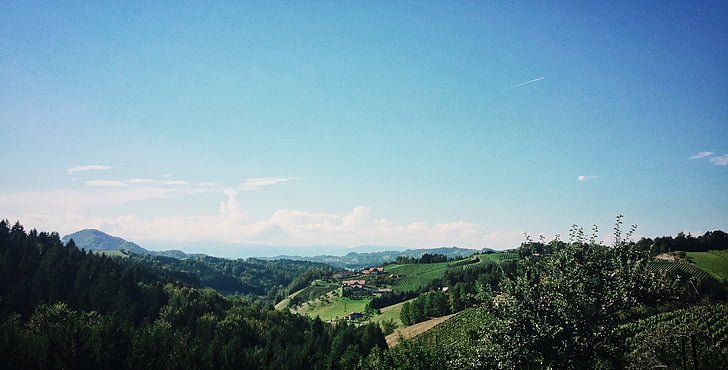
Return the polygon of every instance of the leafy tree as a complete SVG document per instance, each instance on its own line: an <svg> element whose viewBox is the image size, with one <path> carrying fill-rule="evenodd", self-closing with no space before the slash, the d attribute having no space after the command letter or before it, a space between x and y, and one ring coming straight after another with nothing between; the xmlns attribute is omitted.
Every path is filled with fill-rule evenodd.
<svg viewBox="0 0 728 370"><path fill-rule="evenodd" d="M517 278L503 281L501 294L493 303L496 314L507 323L506 329L495 334L496 341L502 343L501 360L507 367L516 368L550 367L557 368L583 368L599 366L618 366L621 339L614 331L620 322L619 313L641 304L654 304L661 291L657 281L647 268L648 255L637 250L633 245L617 237L618 243L612 248L592 242L585 243L577 230L574 234L578 240L566 244L557 240L548 244L538 243L527 243L521 247L520 273Z"/></svg>

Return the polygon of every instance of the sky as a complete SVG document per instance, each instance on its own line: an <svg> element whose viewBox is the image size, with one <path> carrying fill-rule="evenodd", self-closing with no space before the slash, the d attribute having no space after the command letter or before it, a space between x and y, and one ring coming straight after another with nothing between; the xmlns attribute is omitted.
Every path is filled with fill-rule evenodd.
<svg viewBox="0 0 728 370"><path fill-rule="evenodd" d="M570 225L599 226L599 237L608 240L617 215L638 226L635 238L728 229L728 22L728 4L724 1L609 2L555 1L536 2L318 2L21 2L0 2L0 217L33 228L67 233L93 227L151 248L177 242L194 252L194 245L222 245L209 254L235 255L235 244L271 246L363 246L515 248L529 235L567 238Z"/></svg>

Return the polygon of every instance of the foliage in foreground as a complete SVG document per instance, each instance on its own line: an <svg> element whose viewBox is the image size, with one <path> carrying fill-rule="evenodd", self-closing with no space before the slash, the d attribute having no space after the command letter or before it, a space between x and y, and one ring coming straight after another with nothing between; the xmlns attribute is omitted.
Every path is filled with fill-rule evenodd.
<svg viewBox="0 0 728 370"><path fill-rule="evenodd" d="M386 352L374 351L365 361L365 365L407 369L454 368L499 368L503 369L542 368L642 368L668 363L671 352L674 366L677 356L681 356L686 368L728 368L725 357L728 347L723 334L728 328L724 305L716 305L714 295L695 290L696 286L669 274L659 275L649 267L650 250L620 239L618 218L617 242L611 247L596 243L594 237L587 241L580 229L574 229L569 243L556 240L549 243L526 242L519 250L521 258L516 276L503 280L498 291L488 291L488 285L482 286L480 307L468 310L418 338L402 343ZM688 289L694 290L700 296L686 303L701 303L705 308L676 312L673 319L657 319L659 324L640 324L639 320L660 310L680 307ZM624 325L636 322L635 326Z"/></svg>
<svg viewBox="0 0 728 370"><path fill-rule="evenodd" d="M704 305L689 308L660 314L625 325L619 329L627 339L627 362L634 368L654 368L675 366L678 361L682 369L719 369L728 367L728 304L724 304Z"/></svg>

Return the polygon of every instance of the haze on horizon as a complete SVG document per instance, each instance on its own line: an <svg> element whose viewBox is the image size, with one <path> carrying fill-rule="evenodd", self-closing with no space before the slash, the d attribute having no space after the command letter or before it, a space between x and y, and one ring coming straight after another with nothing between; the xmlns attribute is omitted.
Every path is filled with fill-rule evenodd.
<svg viewBox="0 0 728 370"><path fill-rule="evenodd" d="M0 173L0 217L34 228L67 234L90 227L145 245L202 241L279 246L343 246L377 245L422 248L445 246L503 249L514 248L523 240L522 233L567 236L570 225L599 226L601 236L608 240L616 215L625 214L625 224L638 224L637 237L728 229L728 18L727 2L677 2L654 5L621 1L602 4L558 3L523 6L516 4L374 2L230 4L181 1L108 5L14 2L0 4Z"/></svg>

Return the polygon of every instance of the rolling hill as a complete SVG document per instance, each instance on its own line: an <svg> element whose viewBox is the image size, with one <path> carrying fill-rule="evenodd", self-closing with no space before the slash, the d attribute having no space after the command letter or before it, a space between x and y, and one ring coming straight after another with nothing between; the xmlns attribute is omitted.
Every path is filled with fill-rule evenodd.
<svg viewBox="0 0 728 370"><path fill-rule="evenodd" d="M98 252L119 250L123 250L134 253L143 254L150 254L150 251L134 243L121 238L110 235L95 229L86 229L67 235L62 238L62 243L67 243L72 239L79 249L84 249L88 251Z"/></svg>
<svg viewBox="0 0 728 370"><path fill-rule="evenodd" d="M439 247L441 248L418 249L410 249L398 251L385 251L364 253L354 252L350 252L342 256L328 255L304 256L282 255L265 259L280 259L303 260L312 262L325 263L331 266L356 270L367 267L380 266L385 263L394 261L398 256L413 257L418 258L427 253L433 255L442 254L450 258L467 257L475 253L479 253L493 250L485 248L481 250L470 249L455 247Z"/></svg>

